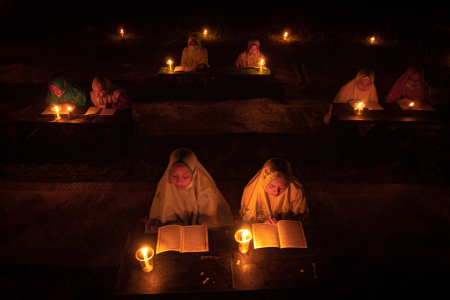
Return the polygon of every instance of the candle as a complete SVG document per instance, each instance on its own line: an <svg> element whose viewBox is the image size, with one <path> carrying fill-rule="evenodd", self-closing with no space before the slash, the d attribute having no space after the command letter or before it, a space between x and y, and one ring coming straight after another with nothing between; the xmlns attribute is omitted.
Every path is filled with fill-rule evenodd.
<svg viewBox="0 0 450 300"><path fill-rule="evenodd" d="M260 72L262 72L263 67L264 63L264 59L261 59L260 64L259 62L260 68Z"/></svg>
<svg viewBox="0 0 450 300"><path fill-rule="evenodd" d="M284 35L284 40L288 39L287 38L288 32L285 32Z"/></svg>
<svg viewBox="0 0 450 300"><path fill-rule="evenodd" d="M414 102L411 102L409 105L408 110L412 110L414 105Z"/></svg>
<svg viewBox="0 0 450 300"><path fill-rule="evenodd" d="M73 118L73 114L72 109L69 105L68 107L68 115L69 119L72 119Z"/></svg>
<svg viewBox="0 0 450 300"><path fill-rule="evenodd" d="M372 45L373 44L375 43L375 37L371 37L370 40Z"/></svg>
<svg viewBox="0 0 450 300"><path fill-rule="evenodd" d="M364 106L365 106L363 102L360 102L355 106L354 111L356 115L362 115L363 110Z"/></svg>
<svg viewBox="0 0 450 300"><path fill-rule="evenodd" d="M120 31L121 36L123 37L124 35L124 30L122 28Z"/></svg>
<svg viewBox="0 0 450 300"><path fill-rule="evenodd" d="M55 105L52 109L52 111L54 111L56 115L56 120L59 120L61 118L59 114L59 107Z"/></svg>
<svg viewBox="0 0 450 300"><path fill-rule="evenodd" d="M172 66L173 62L170 60L169 59L167 63L169 66L169 71L172 71Z"/></svg>
<svg viewBox="0 0 450 300"><path fill-rule="evenodd" d="M139 260L141 267L143 271L148 272L152 271L153 267L153 260L154 250L151 248L143 247L136 252L136 259Z"/></svg>
<svg viewBox="0 0 450 300"><path fill-rule="evenodd" d="M235 235L235 239L239 244L239 251L242 253L247 253L249 249L249 242L250 242L252 238L252 234L247 230L245 230L241 229L243 230L238 230Z"/></svg>
<svg viewBox="0 0 450 300"><path fill-rule="evenodd" d="M207 35L207 30L205 29L203 33L203 36L206 37Z"/></svg>

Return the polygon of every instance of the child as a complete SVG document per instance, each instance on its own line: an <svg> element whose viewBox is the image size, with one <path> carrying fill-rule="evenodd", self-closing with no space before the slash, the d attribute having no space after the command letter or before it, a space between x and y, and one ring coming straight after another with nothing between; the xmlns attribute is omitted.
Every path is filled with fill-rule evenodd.
<svg viewBox="0 0 450 300"><path fill-rule="evenodd" d="M275 224L279 220L285 219L302 221L304 224L309 222L309 212L305 196L302 185L297 178L292 175L290 164L282 158L272 158L267 161L263 167L252 179L246 186L242 197L240 215L245 223L249 223L262 222L270 224Z"/></svg>
<svg viewBox="0 0 450 300"><path fill-rule="evenodd" d="M106 77L98 76L93 79L92 86L93 91L90 92L92 106L104 107L106 108L123 109L130 108L131 106L125 91L121 88L114 86Z"/></svg>
<svg viewBox="0 0 450 300"><path fill-rule="evenodd" d="M333 103L345 103L352 100L374 101L378 102L377 91L374 83L374 73L370 70L366 70L364 69L359 71L355 79L353 79L348 82L343 86L341 88L334 100ZM329 125L331 120L332 110L332 106L330 106L329 112L322 118L325 124Z"/></svg>
<svg viewBox="0 0 450 300"><path fill-rule="evenodd" d="M266 63L266 59L263 54L259 51L260 45L260 41L258 40L254 40L250 39L248 42L248 46L247 50L241 53L238 57L235 63L236 67L247 68L258 68L261 66L257 63L260 63L263 58Z"/></svg>
<svg viewBox="0 0 450 300"><path fill-rule="evenodd" d="M424 71L422 67L415 66L411 65L403 75L399 78L391 89L386 98L386 103L396 103L400 100L417 101L429 102L429 94L428 90L425 85L424 76Z"/></svg>
<svg viewBox="0 0 450 300"><path fill-rule="evenodd" d="M48 90L45 102L47 106L52 104L59 105L73 104L76 106L84 106L86 102L86 97L85 93L81 88L76 85L72 83L61 75L54 74L56 75L52 75L48 81Z"/></svg>
<svg viewBox="0 0 450 300"><path fill-rule="evenodd" d="M195 67L195 69L202 69L205 67L209 67L208 60L208 53L206 49L201 47L201 42L200 37L196 34L194 34L188 37L188 47L184 48L182 55L181 62L181 66L191 67Z"/></svg>
<svg viewBox="0 0 450 300"><path fill-rule="evenodd" d="M221 227L233 225L233 217L230 208L228 204L216 186L213 179L200 163L194 153L188 149L181 148L174 151L171 156L169 164L163 176L158 185L150 212L149 220L146 226L146 231L154 231L158 227L171 224L190 225L203 224L213 229Z"/></svg>

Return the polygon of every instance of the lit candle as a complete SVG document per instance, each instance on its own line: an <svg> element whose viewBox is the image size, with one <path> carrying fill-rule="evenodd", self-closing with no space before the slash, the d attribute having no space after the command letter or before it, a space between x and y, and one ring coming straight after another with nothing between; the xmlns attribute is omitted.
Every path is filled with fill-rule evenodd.
<svg viewBox="0 0 450 300"><path fill-rule="evenodd" d="M284 35L284 40L288 39L287 38L288 32L285 32Z"/></svg>
<svg viewBox="0 0 450 300"><path fill-rule="evenodd" d="M59 107L55 105L52 109L52 112L53 110L56 114L56 118L57 120L60 119L59 111Z"/></svg>
<svg viewBox="0 0 450 300"><path fill-rule="evenodd" d="M354 111L355 109L355 114L358 115L362 115L362 113L364 106L365 106L363 102L361 102L356 105Z"/></svg>
<svg viewBox="0 0 450 300"><path fill-rule="evenodd" d="M124 35L124 30L122 28L120 31L121 36L123 37Z"/></svg>
<svg viewBox="0 0 450 300"><path fill-rule="evenodd" d="M375 42L375 37L371 37L370 42L371 40L371 44L374 44Z"/></svg>
<svg viewBox="0 0 450 300"><path fill-rule="evenodd" d="M262 72L263 67L264 63L264 59L261 59L260 64L259 62L260 68L260 72Z"/></svg>
<svg viewBox="0 0 450 300"><path fill-rule="evenodd" d="M411 102L409 105L408 110L412 110L414 105L414 102Z"/></svg>
<svg viewBox="0 0 450 300"><path fill-rule="evenodd" d="M239 251L242 253L247 253L249 249L249 242L250 242L252 238L252 234L247 230L238 230L235 235L235 239L239 244Z"/></svg>
<svg viewBox="0 0 450 300"><path fill-rule="evenodd" d="M152 271L153 267L153 259L154 252L152 248L147 248L146 247L139 249L136 253L136 257L139 261L141 265L142 270L146 272L148 272Z"/></svg>
<svg viewBox="0 0 450 300"><path fill-rule="evenodd" d="M170 60L169 59L167 63L169 66L169 71L173 70L172 69L172 65L174 63Z"/></svg>
<svg viewBox="0 0 450 300"><path fill-rule="evenodd" d="M207 30L205 29L203 33L204 37L208 36L207 35Z"/></svg>
<svg viewBox="0 0 450 300"><path fill-rule="evenodd" d="M73 118L73 114L72 109L69 105L68 107L68 115L69 119L72 119Z"/></svg>

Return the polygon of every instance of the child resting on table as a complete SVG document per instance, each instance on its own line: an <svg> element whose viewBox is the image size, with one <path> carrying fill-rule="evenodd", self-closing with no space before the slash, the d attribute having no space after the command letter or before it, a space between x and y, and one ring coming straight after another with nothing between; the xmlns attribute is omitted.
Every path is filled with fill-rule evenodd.
<svg viewBox="0 0 450 300"><path fill-rule="evenodd" d="M359 71L355 79L353 79L348 82L343 86L341 88L334 100L333 103L345 103L351 100L373 101L378 102L377 91L374 82L374 73L370 70L363 69ZM331 120L332 112L332 106L330 106L329 112L322 118L325 124L329 125Z"/></svg>
<svg viewBox="0 0 450 300"><path fill-rule="evenodd" d="M425 85L424 75L424 71L422 67L416 66L411 65L403 75L399 78L391 89L386 98L386 103L396 103L400 100L429 102L429 93L427 88Z"/></svg>
<svg viewBox="0 0 450 300"><path fill-rule="evenodd" d="M209 67L208 60L208 53L206 49L201 47L201 42L200 38L197 34L189 35L188 42L188 46L183 49L181 61L181 66L191 67L195 67L195 69L202 69L205 67Z"/></svg>
<svg viewBox="0 0 450 300"><path fill-rule="evenodd" d="M191 150L182 148L174 151L171 155L169 164L163 176L159 182L157 188L150 212L150 216L145 228L146 232L153 232L159 227L172 224L185 225L207 225L209 229L216 229L221 227L233 225L233 217L230 208L228 204L220 192L211 176L197 160L196 156ZM139 221L145 222L146 217Z"/></svg>
<svg viewBox="0 0 450 300"><path fill-rule="evenodd" d="M260 41L258 40L254 40L250 39L248 42L248 46L246 51L242 52L238 57L235 63L236 67L247 68L258 68L261 66L257 63L261 62L261 58L262 60L263 58L266 63L266 59L263 54L259 51L260 45Z"/></svg>
<svg viewBox="0 0 450 300"><path fill-rule="evenodd" d="M272 158L267 161L263 167L251 180L245 187L241 202L240 214L244 223L255 223L262 222L270 224L275 224L282 219L301 221L307 225L309 221L309 211L304 191L302 185L296 177L292 175L290 164L282 158Z"/></svg>
<svg viewBox="0 0 450 300"><path fill-rule="evenodd" d="M47 106L48 105L63 105L71 104L77 106L84 106L86 102L86 96L84 90L72 83L63 76L56 74L52 75L48 81L48 90L45 102Z"/></svg>
<svg viewBox="0 0 450 300"><path fill-rule="evenodd" d="M95 106L107 108L122 109L126 109L131 107L130 100L129 102L126 92L122 88L114 86L106 77L98 76L93 79L92 86L93 91L90 92L92 106Z"/></svg>

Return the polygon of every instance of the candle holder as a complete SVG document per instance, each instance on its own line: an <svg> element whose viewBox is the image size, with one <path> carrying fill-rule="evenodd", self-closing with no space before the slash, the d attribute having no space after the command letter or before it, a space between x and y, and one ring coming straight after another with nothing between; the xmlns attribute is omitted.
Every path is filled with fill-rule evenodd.
<svg viewBox="0 0 450 300"><path fill-rule="evenodd" d="M71 107L68 107L68 116L69 120L70 120L74 119L74 115L73 111Z"/></svg>
<svg viewBox="0 0 450 300"><path fill-rule="evenodd" d="M124 36L124 30L122 29L121 28L120 32L122 39Z"/></svg>
<svg viewBox="0 0 450 300"><path fill-rule="evenodd" d="M285 32L283 36L283 40L287 40L288 32Z"/></svg>
<svg viewBox="0 0 450 300"><path fill-rule="evenodd" d="M136 252L136 258L140 263L141 267L144 272L149 272L153 270L153 261L154 251L152 248L148 247L149 248L145 247L140 249Z"/></svg>
<svg viewBox="0 0 450 300"><path fill-rule="evenodd" d="M355 115L362 115L363 111L363 110L365 106L363 102L358 103L354 108L354 111Z"/></svg>
<svg viewBox="0 0 450 300"><path fill-rule="evenodd" d="M239 230L238 230L235 235L235 239L239 244L239 251L242 253L247 253L249 249L249 242L250 242L252 238L252 234L247 230L243 229Z"/></svg>
<svg viewBox="0 0 450 300"><path fill-rule="evenodd" d="M208 31L206 28L203 32L203 37L206 38L208 33Z"/></svg>
<svg viewBox="0 0 450 300"><path fill-rule="evenodd" d="M169 60L168 59L167 63L169 67L169 72L173 71L172 70L173 61Z"/></svg>
<svg viewBox="0 0 450 300"><path fill-rule="evenodd" d="M58 106L54 106L51 110L54 112L56 121L60 119L61 119L61 117L59 113L60 109Z"/></svg>

